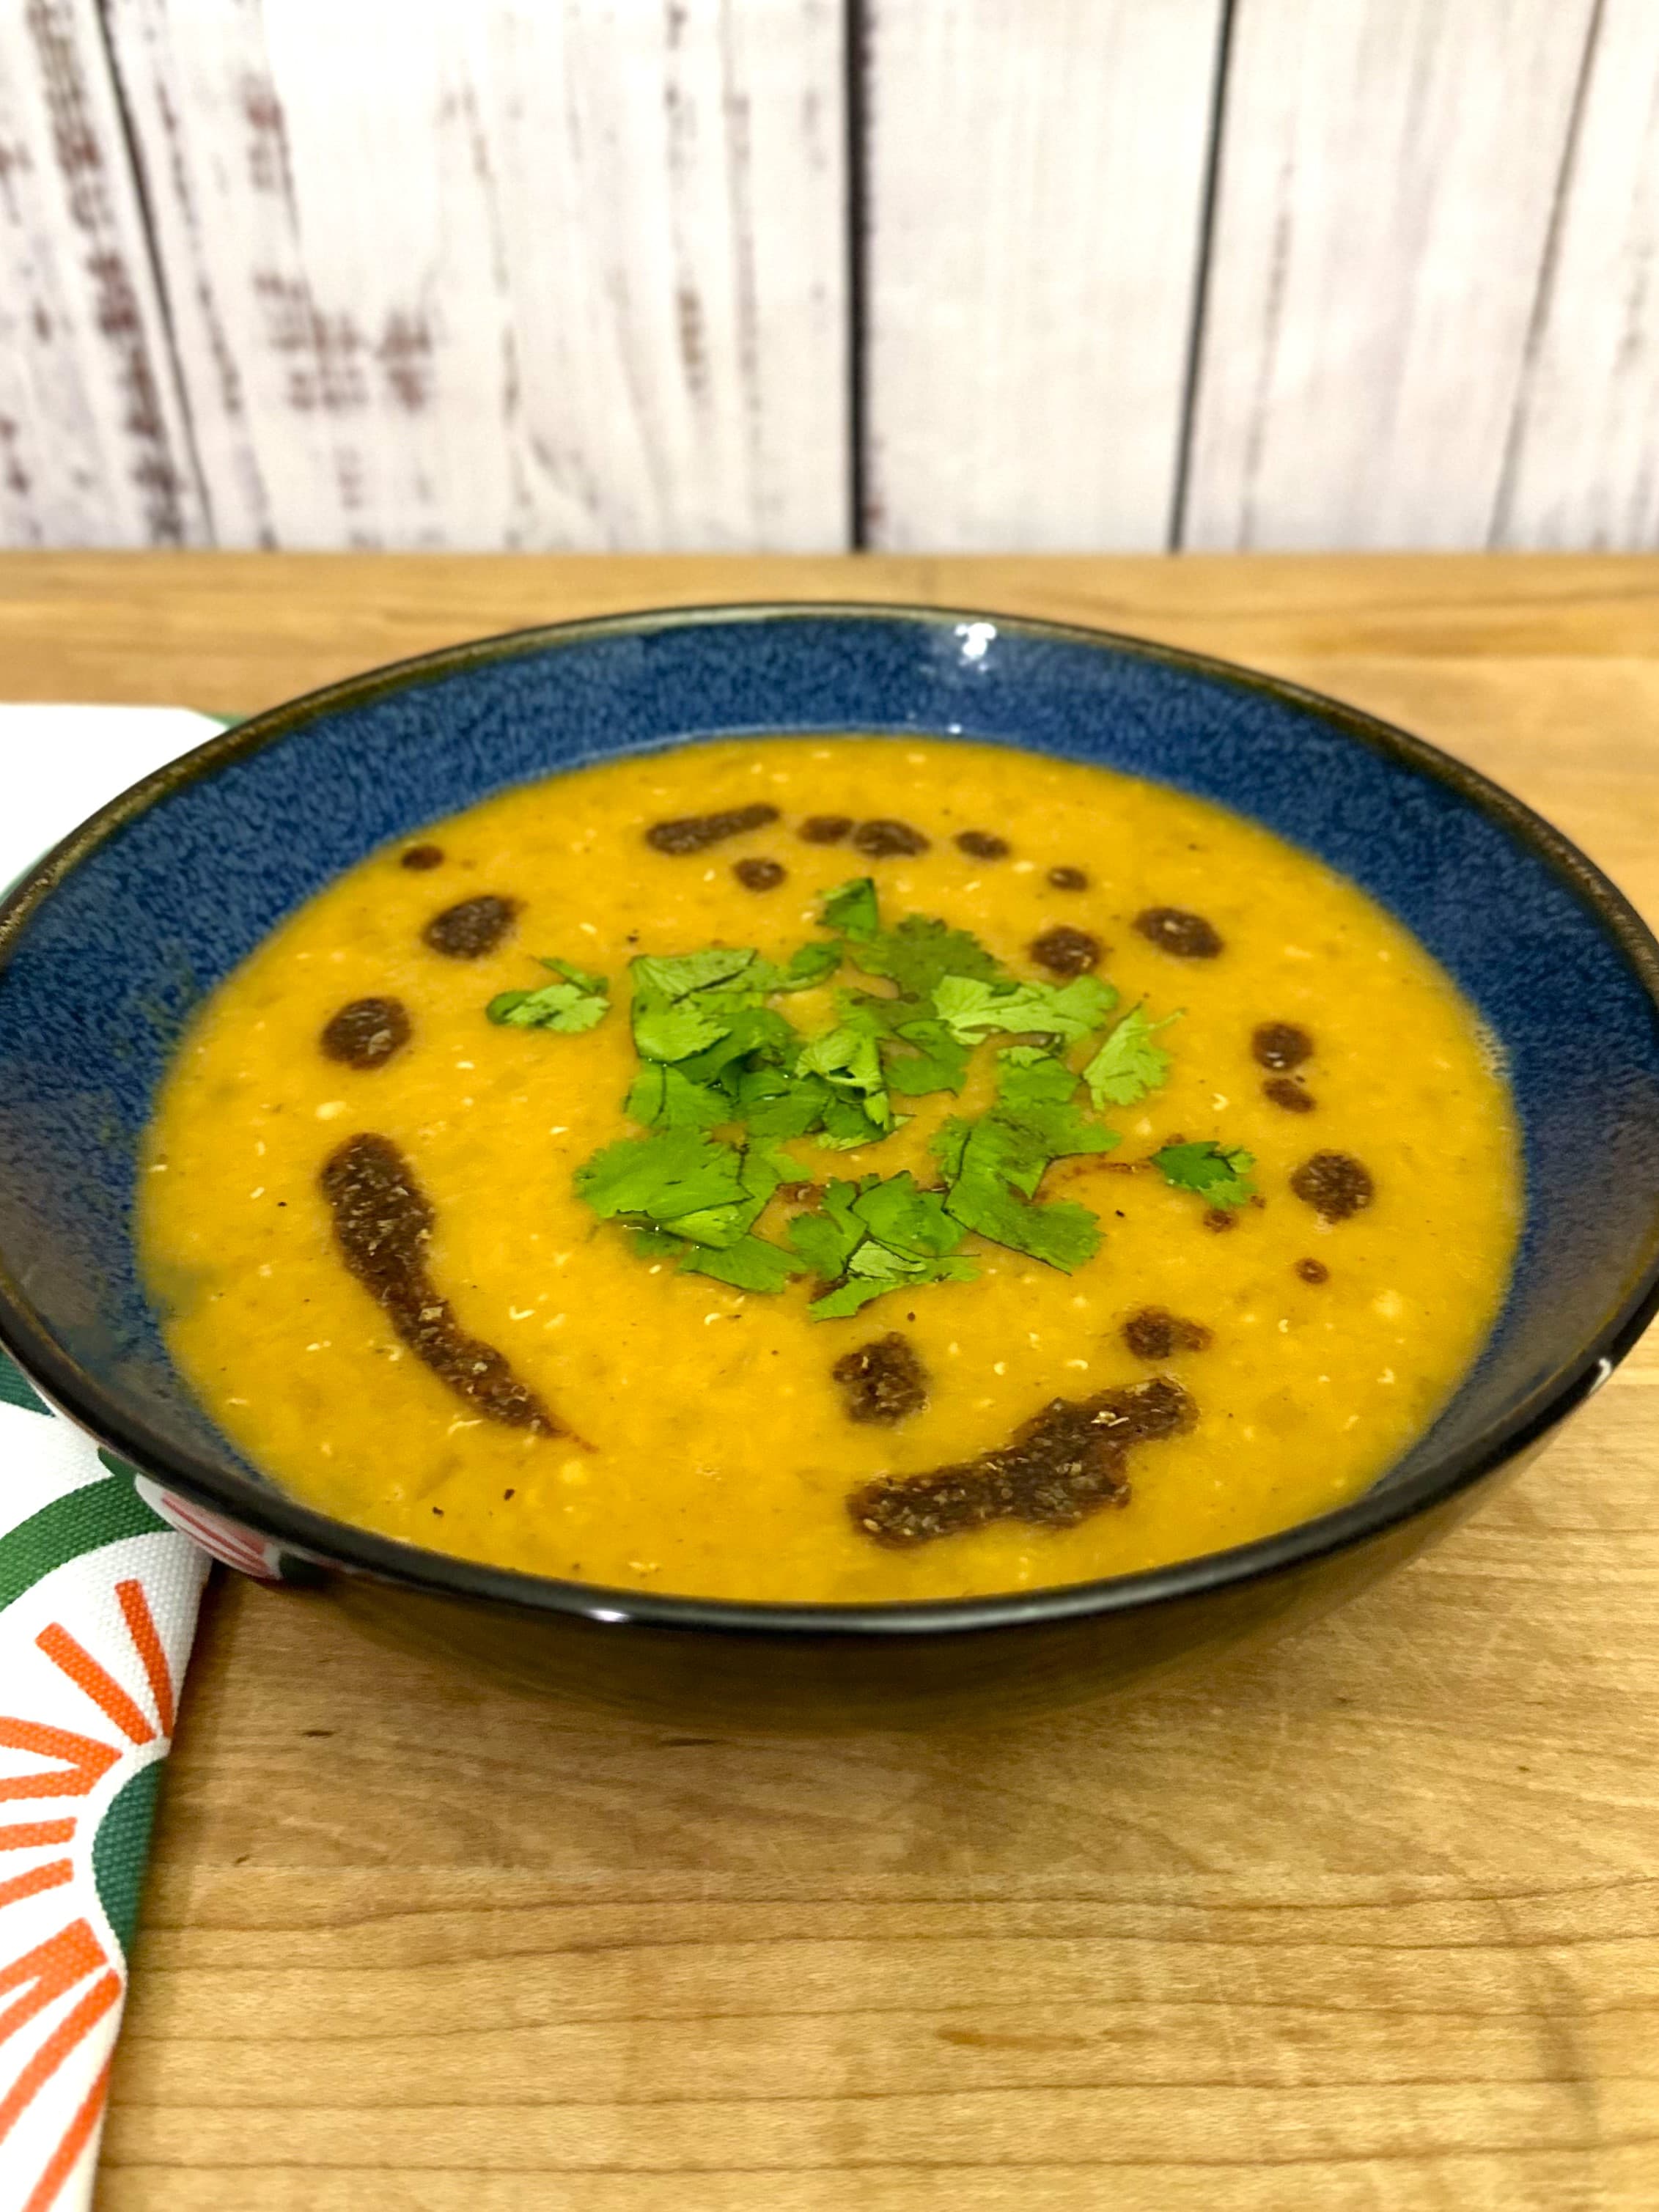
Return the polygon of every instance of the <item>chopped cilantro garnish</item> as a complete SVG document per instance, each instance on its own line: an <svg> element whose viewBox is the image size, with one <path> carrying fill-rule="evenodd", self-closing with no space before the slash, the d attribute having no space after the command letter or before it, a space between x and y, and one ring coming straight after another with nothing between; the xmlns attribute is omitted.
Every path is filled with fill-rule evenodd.
<svg viewBox="0 0 1659 2212"><path fill-rule="evenodd" d="M998 1104L971 1122L957 1118L943 1125L932 1146L950 1184L945 1206L963 1226L1067 1272L1091 1257L1100 1243L1097 1219L1090 1210L1072 1201L1034 1203L1043 1172L1054 1158L1108 1151L1120 1142L1118 1133L1084 1117L1071 1103L1080 1079L1057 1060L1024 1047L999 1055Z"/></svg>
<svg viewBox="0 0 1659 2212"><path fill-rule="evenodd" d="M1155 1034L1179 1018L1176 1013L1154 1023L1142 1006L1134 1006L1119 1021L1082 1073L1096 1107L1133 1104L1166 1082L1171 1054L1152 1041Z"/></svg>
<svg viewBox="0 0 1659 2212"><path fill-rule="evenodd" d="M858 1096L868 1116L884 1130L891 1125L892 1118L873 1030L860 1022L846 1021L804 1046L796 1061L797 1073L820 1074L834 1089Z"/></svg>
<svg viewBox="0 0 1659 2212"><path fill-rule="evenodd" d="M636 1048L646 1060L680 1062L728 1035L736 1014L759 1009L779 972L749 948L714 948L697 953L671 957L641 956L630 963L633 980L632 1027Z"/></svg>
<svg viewBox="0 0 1659 2212"><path fill-rule="evenodd" d="M711 1138L696 1127L669 1127L647 1138L623 1139L606 1147L575 1171L577 1194L603 1218L620 1218L640 1227L659 1228L698 1244L727 1249L746 1234L787 1169L764 1144L756 1143L745 1150Z"/></svg>
<svg viewBox="0 0 1659 2212"><path fill-rule="evenodd" d="M696 1002L723 1024L720 1034L709 1044L678 1062L682 1073L695 1082L730 1081L728 1073L737 1062L755 1055L781 1064L793 1058L799 1045L799 1035L781 1014L766 1006L729 1003L724 991L706 994Z"/></svg>
<svg viewBox="0 0 1659 2212"><path fill-rule="evenodd" d="M1049 1035L1066 1042L1080 1040L1098 1026L1117 1001L1114 988L1091 975L1081 975L1065 984L983 980L953 973L945 975L933 988L932 1002L951 1036L969 1046L994 1033Z"/></svg>
<svg viewBox="0 0 1659 2212"><path fill-rule="evenodd" d="M487 1018L495 1024L526 1028L544 1028L565 1034L580 1034L596 1026L609 1009L608 984L605 976L591 974L560 958L544 957L539 963L560 980L533 990L509 990L493 996L485 1009Z"/></svg>
<svg viewBox="0 0 1659 2212"><path fill-rule="evenodd" d="M723 1091L692 1080L674 1066L649 1061L642 1066L628 1095L623 1110L633 1119L650 1127L712 1129L738 1117L732 1100Z"/></svg>
<svg viewBox="0 0 1659 2212"><path fill-rule="evenodd" d="M1212 1141L1167 1145L1152 1157L1170 1185L1196 1193L1214 1206L1229 1207L1244 1205L1255 1194L1255 1187L1249 1178L1255 1157L1242 1148L1223 1146Z"/></svg>
<svg viewBox="0 0 1659 2212"><path fill-rule="evenodd" d="M878 927L878 912L874 879L865 877L848 881L826 895L820 917L822 926L849 939L861 943L873 937Z"/></svg>
<svg viewBox="0 0 1659 2212"><path fill-rule="evenodd" d="M999 1104L1016 1109L1055 1103L1066 1104L1075 1096L1079 1078L1059 1057L1045 1048L1029 1046L1007 1048L999 1053L995 1089Z"/></svg>
<svg viewBox="0 0 1659 2212"><path fill-rule="evenodd" d="M634 1246L641 1257L673 1263L680 1271L709 1277L741 1290L773 1294L781 1291L793 1277L803 1272L802 1263L780 1247L750 1233L723 1250L695 1244L659 1231L639 1231Z"/></svg>
<svg viewBox="0 0 1659 2212"><path fill-rule="evenodd" d="M892 1288L911 1289L941 1280L970 1280L976 1271L972 1261L953 1256L964 1231L945 1211L939 1194L918 1189L908 1170L887 1178L867 1176L858 1182L834 1180L823 1192L821 1212L800 1214L790 1225L791 1242L802 1261L830 1285L809 1306L815 1319L844 1318Z"/></svg>
<svg viewBox="0 0 1659 2212"><path fill-rule="evenodd" d="M940 980L951 975L987 979L1001 975L998 961L970 933L952 927L941 919L919 915L907 915L893 928L881 926L874 883L867 876L846 884L827 896L820 919L823 927L836 931L848 941L849 957L861 971L894 982L902 998L926 1001Z"/></svg>
<svg viewBox="0 0 1659 2212"><path fill-rule="evenodd" d="M771 992L794 992L811 988L822 983L839 968L842 957L839 946L826 943L810 943L799 947L781 969L761 960L756 963L756 978L764 977L763 988Z"/></svg>
<svg viewBox="0 0 1659 2212"><path fill-rule="evenodd" d="M638 1250L746 1290L779 1292L792 1274L812 1270L821 1285L808 1310L821 1320L850 1315L888 1290L973 1277L975 1267L957 1249L969 1231L1068 1271L1098 1249L1099 1223L1085 1206L1036 1199L1042 1179L1053 1160L1110 1150L1119 1137L1077 1103L1085 1080L1094 1105L1132 1103L1165 1079L1170 1055L1152 1041L1160 1024L1136 1007L1099 1038L1118 994L1097 975L1029 982L1008 975L974 935L924 915L884 925L872 879L860 877L828 895L820 918L837 942L805 945L780 965L744 947L640 957L633 963L632 1030L641 1065L627 1097L627 1113L652 1133L609 1146L577 1172L577 1190L599 1215L631 1225ZM892 1101L962 1089L975 1048L994 1036L1042 1039L999 1052L994 1104L975 1118L947 1121L932 1140L946 1188L919 1190L909 1173L831 1181L818 1208L792 1221L787 1249L755 1235L755 1223L792 1164L772 1148L797 1137L842 1150L877 1142L902 1124ZM1249 1197L1249 1155L1182 1145L1156 1156L1168 1178L1224 1205ZM806 1037L769 1000L823 985L843 962L889 988L837 992L833 1026ZM1092 1034L1097 1048L1080 1077L1060 1055ZM559 963L559 993L604 986ZM747 1136L744 1145L712 1135L721 1128Z"/></svg>
<svg viewBox="0 0 1659 2212"><path fill-rule="evenodd" d="M1001 973L996 959L969 933L951 927L941 920L914 915L904 917L894 929L880 929L855 946L852 957L860 970L893 981L903 996L924 1000L947 975L990 980Z"/></svg>

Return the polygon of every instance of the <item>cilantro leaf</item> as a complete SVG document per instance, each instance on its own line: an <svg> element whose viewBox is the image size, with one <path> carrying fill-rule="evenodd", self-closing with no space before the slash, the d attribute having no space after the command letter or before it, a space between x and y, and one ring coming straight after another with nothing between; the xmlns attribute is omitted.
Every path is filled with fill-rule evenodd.
<svg viewBox="0 0 1659 2212"><path fill-rule="evenodd" d="M782 1016L769 1007L732 1001L724 991L702 994L690 1002L724 1024L720 1034L704 1048L678 1062L682 1072L693 1081L709 1082L724 1076L736 1060L755 1055L779 1065L794 1054L799 1045L799 1035Z"/></svg>
<svg viewBox="0 0 1659 2212"><path fill-rule="evenodd" d="M917 915L907 915L893 928L881 927L874 881L866 876L845 884L827 896L820 916L821 926L836 932L848 940L854 962L863 971L896 982L902 996L925 1000L941 978L952 974L989 979L1001 973L997 959L969 933L952 927L941 919Z"/></svg>
<svg viewBox="0 0 1659 2212"><path fill-rule="evenodd" d="M810 943L799 947L781 969L757 958L753 973L757 988L776 993L789 993L811 988L822 983L840 967L842 955L839 947L830 943Z"/></svg>
<svg viewBox="0 0 1659 2212"><path fill-rule="evenodd" d="M830 1285L808 1307L814 1319L844 1318L890 1288L915 1288L939 1280L971 1279L975 1271L972 1261L952 1257L964 1231L946 1212L938 1193L920 1190L908 1170L885 1179L868 1176L855 1185L842 1179L831 1182L823 1193L821 1212L800 1214L790 1225L791 1241L800 1257Z"/></svg>
<svg viewBox="0 0 1659 2212"><path fill-rule="evenodd" d="M889 1090L905 1097L917 1097L943 1091L959 1091L967 1073L969 1049L954 1038L943 1023L923 1015L890 1025L890 1036L896 1048L886 1055L884 1062Z"/></svg>
<svg viewBox="0 0 1659 2212"><path fill-rule="evenodd" d="M715 948L689 954L672 956L639 956L629 963L635 986L674 1002L689 994L736 980L756 963L758 957L751 948Z"/></svg>
<svg viewBox="0 0 1659 2212"><path fill-rule="evenodd" d="M1157 1033L1180 1018L1175 1013L1154 1023L1142 1006L1136 1006L1120 1020L1082 1072L1096 1107L1133 1104L1166 1082L1171 1057L1168 1051L1151 1041Z"/></svg>
<svg viewBox="0 0 1659 2212"><path fill-rule="evenodd" d="M998 1054L996 1095L999 1104L1016 1109L1053 1103L1065 1103L1074 1097L1079 1079L1059 1057L1042 1048L1024 1046L1006 1048Z"/></svg>
<svg viewBox="0 0 1659 2212"><path fill-rule="evenodd" d="M1240 1147L1224 1147L1212 1141L1168 1145L1152 1156L1168 1183L1176 1188L1193 1191L1217 1207L1242 1206L1255 1194L1249 1175L1255 1164L1253 1154Z"/></svg>
<svg viewBox="0 0 1659 2212"><path fill-rule="evenodd" d="M882 1042L884 1066L888 1089L910 1097L945 1090L958 1091L967 1073L969 1048L957 1042L924 1002L904 998L884 998L860 993L842 993L837 1000L844 1020L867 1026Z"/></svg>
<svg viewBox="0 0 1659 2212"><path fill-rule="evenodd" d="M741 1073L737 1079L731 1116L744 1121L755 1137L777 1140L805 1135L818 1128L836 1098L829 1084L820 1076L798 1074L783 1067L764 1065Z"/></svg>
<svg viewBox="0 0 1659 2212"><path fill-rule="evenodd" d="M700 1005L694 994L678 1003L654 988L643 988L636 982L630 1012L635 1047L643 1060L672 1062L684 1060L719 1041L726 1032L727 1024L720 1015Z"/></svg>
<svg viewBox="0 0 1659 2212"><path fill-rule="evenodd" d="M766 1145L756 1143L744 1151L692 1127L668 1127L647 1138L623 1139L605 1148L575 1171L576 1192L602 1219L621 1218L644 1228L659 1228L700 1245L728 1249L747 1233L788 1167Z"/></svg>
<svg viewBox="0 0 1659 2212"><path fill-rule="evenodd" d="M969 1046L996 1032L1047 1034L1068 1042L1081 1039L1098 1026L1117 1001L1112 986L1088 974L1063 984L985 980L954 973L945 975L933 988L933 1006L952 1036Z"/></svg>
<svg viewBox="0 0 1659 2212"><path fill-rule="evenodd" d="M868 1138L854 1135L845 1115L838 1119L842 1141L863 1142L888 1133L896 1125L878 1043L878 1026L863 1009L843 995L841 1008L843 1018L837 1026L805 1043L796 1059L795 1073L820 1076L842 1099L856 1104L868 1128Z"/></svg>
<svg viewBox="0 0 1659 2212"><path fill-rule="evenodd" d="M769 1146L757 1142L737 1154L739 1194L732 1199L679 1214L665 1224L676 1233L696 1243L722 1249L730 1248L746 1234L765 1206L791 1164L776 1157Z"/></svg>
<svg viewBox="0 0 1659 2212"><path fill-rule="evenodd" d="M792 1244L803 1263L828 1282L836 1280L845 1273L849 1259L863 1237L862 1227L848 1215L836 1216L827 1210L821 1212L804 1212L793 1218L787 1232ZM850 1191L853 1187L842 1184L841 1188Z"/></svg>
<svg viewBox="0 0 1659 2212"><path fill-rule="evenodd" d="M860 944L873 937L878 927L878 912L874 880L867 876L846 882L826 895L819 918L821 926Z"/></svg>
<svg viewBox="0 0 1659 2212"><path fill-rule="evenodd" d="M648 1061L642 1066L629 1092L623 1109L629 1117L653 1128L688 1127L709 1130L738 1117L732 1098L718 1089L690 1079L677 1066Z"/></svg>
<svg viewBox="0 0 1659 2212"><path fill-rule="evenodd" d="M945 1204L952 1217L968 1229L1068 1272L1093 1255L1101 1239L1097 1218L1090 1210L1072 1201L1033 1202L1047 1166L1055 1158L1109 1150L1120 1141L1117 1133L1085 1116L1072 1103L1081 1079L1053 1055L1026 1046L999 1054L997 1106L975 1120L951 1119L937 1132L931 1147L951 1186Z"/></svg>
<svg viewBox="0 0 1659 2212"><path fill-rule="evenodd" d="M913 915L904 917L895 928L878 930L867 939L860 941L854 952L854 963L864 971L894 981L903 996L925 1000L944 978L951 975L988 980L1001 974L995 957L971 934L933 917Z"/></svg>
<svg viewBox="0 0 1659 2212"><path fill-rule="evenodd" d="M869 1180L850 1207L853 1217L865 1224L870 1237L892 1252L917 1261L936 1258L953 1251L962 1243L963 1227L948 1214L940 1193L918 1188L908 1170L884 1180Z"/></svg>
<svg viewBox="0 0 1659 2212"><path fill-rule="evenodd" d="M495 994L486 1006L486 1018L494 1024L524 1028L544 1028L565 1034L580 1034L595 1027L609 1010L608 981L558 958L544 957L539 963L561 980L534 989L510 990Z"/></svg>
<svg viewBox="0 0 1659 2212"><path fill-rule="evenodd" d="M725 1250L699 1247L659 1231L641 1231L635 1237L635 1248L641 1258L657 1259L674 1264L679 1271L712 1278L740 1290L775 1294L782 1291L793 1276L802 1272L800 1263L783 1249L757 1237L747 1234Z"/></svg>
<svg viewBox="0 0 1659 2212"><path fill-rule="evenodd" d="M1097 1217L1088 1209L1073 1201L1034 1204L1034 1194L1050 1159L1061 1154L1019 1116L994 1110L966 1126L945 1205L952 1216L966 1228L1067 1272L1093 1256L1101 1239ZM1076 1132L1092 1139L1066 1149L1092 1151L1109 1149L1115 1140L1115 1133L1097 1127Z"/></svg>
<svg viewBox="0 0 1659 2212"><path fill-rule="evenodd" d="M734 1146L712 1139L696 1128L671 1128L646 1138L621 1139L605 1147L574 1171L576 1192L601 1218L624 1218L659 1224L704 1209L740 1200L744 1194L740 1177L742 1156Z"/></svg>

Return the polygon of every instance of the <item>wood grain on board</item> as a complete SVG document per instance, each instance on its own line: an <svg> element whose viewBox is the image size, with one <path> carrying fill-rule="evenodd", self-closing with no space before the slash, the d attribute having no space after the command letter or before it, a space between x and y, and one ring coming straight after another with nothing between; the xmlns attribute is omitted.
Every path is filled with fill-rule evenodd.
<svg viewBox="0 0 1659 2212"><path fill-rule="evenodd" d="M1499 492L1556 200L1571 138L1595 0L1245 0L1237 10L1228 73L1182 543L1209 549L1452 548L1487 543ZM1577 387L1582 420L1594 416L1588 375Z"/></svg>
<svg viewBox="0 0 1659 2212"><path fill-rule="evenodd" d="M869 544L888 550L1158 549L1169 542L1179 455L1222 5L1215 0L870 0L865 70L867 121L866 526Z"/></svg>
<svg viewBox="0 0 1659 2212"><path fill-rule="evenodd" d="M0 555L0 696L14 699L119 698L239 715L376 665L493 632L667 605L850 597L1038 616L1148 635L1316 681L1325 659L1383 665L1552 659L1592 665L1628 657L1644 667L1655 653L1656 565L1651 557L1183 556L1180 559L876 556L799 558L519 556L444 559L422 556Z"/></svg>
<svg viewBox="0 0 1659 2212"><path fill-rule="evenodd" d="M0 9L0 544L142 545L201 543L208 534L115 94L93 0L15 0Z"/></svg>
<svg viewBox="0 0 1659 2212"><path fill-rule="evenodd" d="M1659 1352L1646 1344L1519 1481L1433 1554L1297 1640L1112 1705L1000 1733L796 1741L671 1735L485 1690L433 1660L365 1642L318 1595L220 1581L210 1594L166 1790L105 2148L98 2212L1651 2212L1659 2130ZM917 597L1102 620L1233 651L1400 717L1540 803L1659 917L1659 560L805 562L210 558L0 561L0 678L39 696L171 696L249 708L379 653L542 617L730 595Z"/></svg>
<svg viewBox="0 0 1659 2212"><path fill-rule="evenodd" d="M819 548L846 542L848 490L843 72L839 0L726 0L720 8L529 0L109 0L109 21L172 302L179 357L218 542L221 545Z"/></svg>
<svg viewBox="0 0 1659 2212"><path fill-rule="evenodd" d="M1659 261L1659 11L1647 0L1605 0L1596 27L1558 221L1543 276L1529 357L1492 538L1497 544L1558 548L1652 545L1659 541L1659 304L1654 277Z"/></svg>

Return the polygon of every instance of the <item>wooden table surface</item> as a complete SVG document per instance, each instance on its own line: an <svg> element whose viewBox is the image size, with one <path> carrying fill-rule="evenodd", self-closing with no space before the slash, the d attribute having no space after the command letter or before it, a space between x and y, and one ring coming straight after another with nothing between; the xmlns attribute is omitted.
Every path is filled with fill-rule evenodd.
<svg viewBox="0 0 1659 2212"><path fill-rule="evenodd" d="M207 1608L168 1783L106 2136L100 2212L1200 2212L1585 2211L1659 2204L1659 1361L1650 1343L1518 1484L1435 1554L1299 1639L1122 1704L997 1735L761 1743L667 1735L502 1696L358 1640L321 1599L220 1582ZM758 561L49 556L0 558L0 696L170 701L244 710L375 659L532 620L667 600L862 593L1092 619L1256 661L1393 715L1498 776L1559 822L1659 916L1659 561L1560 559Z"/></svg>

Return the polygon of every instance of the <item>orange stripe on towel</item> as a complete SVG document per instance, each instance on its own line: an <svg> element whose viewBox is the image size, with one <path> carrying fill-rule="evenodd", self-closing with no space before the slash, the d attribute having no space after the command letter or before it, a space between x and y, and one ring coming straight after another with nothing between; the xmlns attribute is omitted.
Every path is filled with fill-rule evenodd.
<svg viewBox="0 0 1659 2212"><path fill-rule="evenodd" d="M105 1712L131 1741L138 1746L155 1740L155 1731L124 1689L61 1624L52 1623L36 1638L37 1646Z"/></svg>
<svg viewBox="0 0 1659 2212"><path fill-rule="evenodd" d="M142 1583L133 1578L117 1583L116 1593L132 1640L145 1668L155 1706L161 1737L170 1740L174 1729L175 1708L170 1669Z"/></svg>

